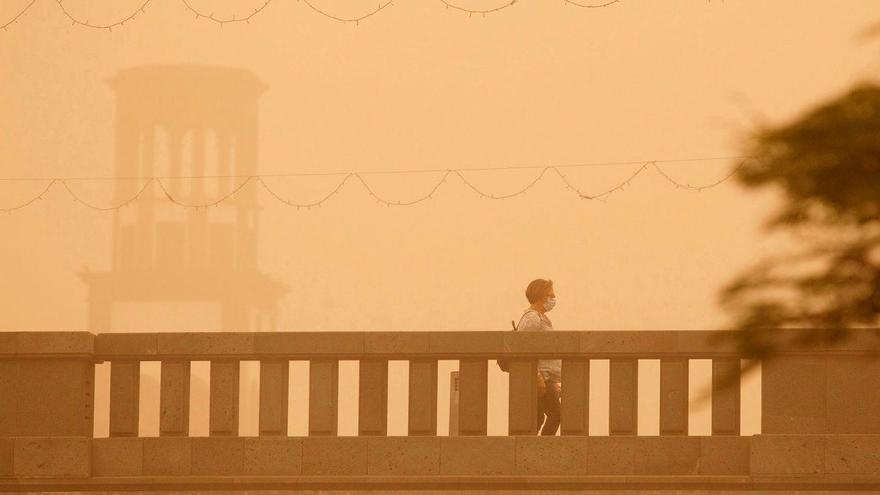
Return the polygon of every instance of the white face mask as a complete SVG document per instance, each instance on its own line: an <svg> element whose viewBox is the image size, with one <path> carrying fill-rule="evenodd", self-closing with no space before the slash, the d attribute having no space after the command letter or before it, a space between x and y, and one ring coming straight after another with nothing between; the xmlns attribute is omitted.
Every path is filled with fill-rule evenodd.
<svg viewBox="0 0 880 495"><path fill-rule="evenodd" d="M549 311L553 309L555 307L556 301L555 297L551 298L548 298L544 303L544 307L545 311Z"/></svg>

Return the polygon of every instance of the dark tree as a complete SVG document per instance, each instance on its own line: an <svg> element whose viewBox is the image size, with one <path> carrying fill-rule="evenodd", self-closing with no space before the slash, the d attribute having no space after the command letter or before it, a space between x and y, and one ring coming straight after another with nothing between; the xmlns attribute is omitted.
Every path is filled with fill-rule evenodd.
<svg viewBox="0 0 880 495"><path fill-rule="evenodd" d="M760 261L723 288L720 297L722 306L736 318L736 344L746 356L769 358L790 333L773 331L780 328L813 328L817 332L802 332L795 344L838 341L846 338L848 327L877 327L880 320L880 86L864 84L815 108L787 125L759 130L751 137L749 155L755 157L736 172L735 178L747 188L778 187L784 196L784 206L764 225L768 231L792 233L800 244L796 252L784 253Z"/></svg>

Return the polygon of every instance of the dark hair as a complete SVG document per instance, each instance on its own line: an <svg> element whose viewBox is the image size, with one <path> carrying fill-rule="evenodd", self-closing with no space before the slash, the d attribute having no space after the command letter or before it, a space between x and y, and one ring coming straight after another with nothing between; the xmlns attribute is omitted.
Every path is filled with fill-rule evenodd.
<svg viewBox="0 0 880 495"><path fill-rule="evenodd" d="M525 294L530 304L541 300L544 296L546 291L553 286L553 280L535 279L529 283L526 289Z"/></svg>

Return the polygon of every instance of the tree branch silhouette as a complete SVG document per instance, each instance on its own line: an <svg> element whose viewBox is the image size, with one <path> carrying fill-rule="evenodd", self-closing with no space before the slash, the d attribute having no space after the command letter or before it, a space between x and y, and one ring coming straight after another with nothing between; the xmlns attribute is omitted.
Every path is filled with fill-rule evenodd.
<svg viewBox="0 0 880 495"><path fill-rule="evenodd" d="M792 122L775 128L758 129L750 141L750 155L756 157L738 170L734 178L749 189L776 187L784 194L784 205L764 224L767 231L795 233L801 244L794 252L773 256L760 261L732 280L720 292L720 303L735 319L737 349L747 358L770 359L780 347L831 344L847 339L847 328L876 327L880 321L880 85L859 84L842 95L820 104ZM773 331L784 328L806 328L818 331L797 333L796 341L790 341L792 333Z"/></svg>

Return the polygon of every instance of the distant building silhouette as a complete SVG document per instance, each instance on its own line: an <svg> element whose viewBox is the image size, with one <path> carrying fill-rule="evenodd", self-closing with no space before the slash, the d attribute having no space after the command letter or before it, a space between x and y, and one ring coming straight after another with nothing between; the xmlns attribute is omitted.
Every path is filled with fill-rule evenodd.
<svg viewBox="0 0 880 495"><path fill-rule="evenodd" d="M94 271L87 268L78 274L88 287L88 330L97 333L132 330L113 323L114 308L119 312L120 304L141 303L175 304L210 303L219 306L219 328L187 328L186 331L268 331L276 329L277 301L285 291L283 284L260 272L257 263L259 212L255 188L248 185L218 205L199 209L182 207L168 199L191 205L205 205L229 194L247 177L258 173L258 98L267 87L248 71L208 66L146 66L122 70L109 82L116 94L115 194L113 204L119 204L136 195L146 182L136 177L158 177L137 200L113 212L112 264L109 270ZM207 376L196 376L194 386L207 390ZM245 374L241 378L247 387L256 387L256 378ZM158 381L153 373L144 373L143 380ZM207 176L211 178L172 179L168 177ZM148 331L170 331L166 327ZM206 404L196 407L203 412ZM141 403L150 403L158 396Z"/></svg>
<svg viewBox="0 0 880 495"><path fill-rule="evenodd" d="M259 209L254 188L246 187L216 207L199 210L172 204L156 182L136 202L113 213L113 262L109 271L86 271L79 274L89 287L89 329L94 332L112 331L112 307L119 302L159 301L215 301L221 308L220 328L224 331L270 330L276 328L276 303L285 288L258 270L256 259ZM135 195L143 183L126 177L218 175L224 177L201 180L162 180L173 198L185 204L206 204L230 193L241 180L227 177L231 175L247 176L257 174L257 98L267 87L248 71L215 67L185 66L150 66L122 70L110 83L116 92L116 177L115 205ZM166 164L156 158L163 140L168 153ZM210 140L217 159L211 164L207 158Z"/></svg>

